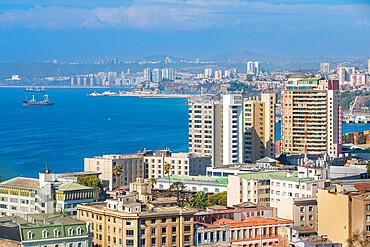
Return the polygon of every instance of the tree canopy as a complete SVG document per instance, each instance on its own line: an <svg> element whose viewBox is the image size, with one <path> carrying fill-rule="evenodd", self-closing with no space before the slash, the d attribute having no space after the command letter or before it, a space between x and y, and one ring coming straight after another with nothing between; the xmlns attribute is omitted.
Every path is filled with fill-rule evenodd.
<svg viewBox="0 0 370 247"><path fill-rule="evenodd" d="M102 199L103 195L103 186L102 182L96 177L94 176L80 175L82 176L78 176L78 180L77 183L85 186L92 187L96 189L98 194L98 200Z"/></svg>
<svg viewBox="0 0 370 247"><path fill-rule="evenodd" d="M218 205L227 206L227 191L223 191L225 192L216 193L212 195L209 195L207 201L207 205L209 206Z"/></svg>

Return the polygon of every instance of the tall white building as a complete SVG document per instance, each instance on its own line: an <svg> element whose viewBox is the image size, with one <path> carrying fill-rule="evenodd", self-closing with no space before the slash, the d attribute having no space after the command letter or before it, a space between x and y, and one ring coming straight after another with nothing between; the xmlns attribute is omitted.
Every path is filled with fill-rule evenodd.
<svg viewBox="0 0 370 247"><path fill-rule="evenodd" d="M208 78L208 77L212 77L212 68L206 68L205 71L205 77Z"/></svg>
<svg viewBox="0 0 370 247"><path fill-rule="evenodd" d="M244 163L244 149L243 126L243 99L241 94L230 94L226 95L223 95L223 164L225 165L239 163Z"/></svg>
<svg viewBox="0 0 370 247"><path fill-rule="evenodd" d="M259 62L255 62L254 65L254 70L255 74L259 74L260 72L260 63Z"/></svg>
<svg viewBox="0 0 370 247"><path fill-rule="evenodd" d="M330 71L330 63L320 63L320 71L323 73L328 74Z"/></svg>
<svg viewBox="0 0 370 247"><path fill-rule="evenodd" d="M145 68L147 69L144 69L143 73L144 81L148 81L151 82L152 80L152 74L150 69L149 68Z"/></svg>
<svg viewBox="0 0 370 247"><path fill-rule="evenodd" d="M156 83L160 83L162 80L162 75L161 70L157 69L153 69L152 72L152 81Z"/></svg>
<svg viewBox="0 0 370 247"><path fill-rule="evenodd" d="M247 74L254 74L254 63L252 61L248 61L247 64Z"/></svg>

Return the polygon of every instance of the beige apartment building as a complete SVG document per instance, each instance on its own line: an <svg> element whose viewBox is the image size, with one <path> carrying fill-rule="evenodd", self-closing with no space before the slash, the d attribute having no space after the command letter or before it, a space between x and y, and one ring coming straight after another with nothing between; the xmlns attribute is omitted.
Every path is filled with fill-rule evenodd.
<svg viewBox="0 0 370 247"><path fill-rule="evenodd" d="M342 138L342 110L340 104L340 99L339 84L338 80L326 80L318 78L309 78L305 75L301 74L294 74L288 80L282 94L282 122L281 126L282 140L282 152L290 154L304 153L307 145L307 153L323 153L327 152L329 156L338 157L341 152ZM305 134L307 130L307 137Z"/></svg>
<svg viewBox="0 0 370 247"><path fill-rule="evenodd" d="M193 101L189 101L189 152L201 156L211 156L212 166L220 165L223 163L222 156L223 150L222 141L222 137L223 105L219 102L209 102Z"/></svg>
<svg viewBox="0 0 370 247"><path fill-rule="evenodd" d="M143 154L137 153L138 154L126 155L108 155L98 156L91 158L84 158L84 171L92 171L101 172L99 178L103 183L104 187L108 187L109 190L113 190L115 188L119 186L123 186L135 181L137 177L142 178L148 178L148 171L147 166L144 162L143 158ZM122 166L122 172L120 176L113 175L113 168L117 165Z"/></svg>
<svg viewBox="0 0 370 247"><path fill-rule="evenodd" d="M168 175L164 171L164 165L167 163L171 164L171 172L169 175L176 175L189 176L206 175L206 168L211 165L211 156L199 156L194 154L188 153L174 153L170 150L159 150L151 155L146 155L144 158L144 163L148 165L148 178L158 178L163 177Z"/></svg>
<svg viewBox="0 0 370 247"><path fill-rule="evenodd" d="M194 214L198 211L193 209L181 208L167 203L163 199L157 202L152 200L149 180L137 179L137 182L130 184L130 192L122 195L116 195L117 199L109 199L103 202L81 204L77 206L78 214L78 219L89 223L94 245L108 247L148 247L175 246L188 247L193 246L194 240Z"/></svg>
<svg viewBox="0 0 370 247"><path fill-rule="evenodd" d="M275 117L276 95L275 93L261 93L261 100L254 98L244 99L243 105L244 117L244 125L245 153L244 157L245 159L245 163L252 163L267 156L268 157L275 158Z"/></svg>
<svg viewBox="0 0 370 247"><path fill-rule="evenodd" d="M363 239L370 238L370 192L365 192L343 193L338 184L337 188L331 191L327 190L319 190L318 195L318 235L327 235L330 240L334 242L340 243L344 246L349 246L346 239L358 232L360 240Z"/></svg>

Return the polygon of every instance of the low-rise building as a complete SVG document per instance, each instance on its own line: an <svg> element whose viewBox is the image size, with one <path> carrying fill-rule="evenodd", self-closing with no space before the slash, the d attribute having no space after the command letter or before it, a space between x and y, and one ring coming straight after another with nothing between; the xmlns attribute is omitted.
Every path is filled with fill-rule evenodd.
<svg viewBox="0 0 370 247"><path fill-rule="evenodd" d="M249 206L251 207L228 209L211 210L210 208L205 209L207 210L197 212L195 215L195 221L203 223L212 224L218 220L225 218L234 220L238 221L242 221L250 217L261 217L272 218L274 215L274 209L271 207L265 207Z"/></svg>
<svg viewBox="0 0 370 247"><path fill-rule="evenodd" d="M186 188L185 191L197 192L202 191L208 193L217 193L227 191L228 178L217 178L205 176L171 176L167 177L158 178L154 187L156 189L169 189L170 185L175 182L180 182L184 184Z"/></svg>
<svg viewBox="0 0 370 247"><path fill-rule="evenodd" d="M1 246L20 246L24 247L39 246L50 246L87 247L91 247L91 242L88 224L84 222L68 217L64 217L63 215L43 214L30 214L27 223L20 224L12 218L4 222L0 217L0 242Z"/></svg>
<svg viewBox="0 0 370 247"><path fill-rule="evenodd" d="M189 176L200 175L206 175L206 168L211 165L211 156L202 156L194 154L188 153L174 153L170 150L158 150L154 154L145 156L144 160L148 165L148 178L158 178L162 177L166 175L164 171L164 165L167 163L171 164L171 175Z"/></svg>
<svg viewBox="0 0 370 247"><path fill-rule="evenodd" d="M99 179L103 182L103 186L111 190L117 187L127 185L130 183L135 181L137 177L142 178L148 178L148 167L146 163L144 163L143 154L137 153L138 154L126 155L108 155L98 156L91 158L84 158L84 171L87 172L95 171L96 172L100 172ZM117 176L113 173L113 168L118 165L122 167L121 175Z"/></svg>
<svg viewBox="0 0 370 247"><path fill-rule="evenodd" d="M26 218L29 213L46 213L63 212L72 215L78 214L75 208L77 204L82 203L93 202L96 198L96 190L93 188L85 186L69 181L57 181L57 174L50 173L48 170L39 174L39 179L18 177L0 183L0 215L17 215Z"/></svg>
<svg viewBox="0 0 370 247"><path fill-rule="evenodd" d="M261 246L271 246L279 244L279 236L278 234L279 228L292 226L293 222L294 221L282 219L267 218L255 217L251 217L241 221L237 221L229 219L224 218L219 220L214 223L214 225L223 225L227 224L229 231L229 243L239 246L252 246L256 247Z"/></svg>
<svg viewBox="0 0 370 247"><path fill-rule="evenodd" d="M278 202L277 207L278 217L281 218L289 219L294 221L294 227L300 227L307 226L312 228L317 232L317 201L315 197L311 198L291 198L282 200Z"/></svg>
<svg viewBox="0 0 370 247"><path fill-rule="evenodd" d="M228 239L229 241L228 232L228 228L227 224L223 225L217 225L198 222L195 222L194 225L195 236L194 237L195 241L194 242L194 246L228 246L229 244Z"/></svg>

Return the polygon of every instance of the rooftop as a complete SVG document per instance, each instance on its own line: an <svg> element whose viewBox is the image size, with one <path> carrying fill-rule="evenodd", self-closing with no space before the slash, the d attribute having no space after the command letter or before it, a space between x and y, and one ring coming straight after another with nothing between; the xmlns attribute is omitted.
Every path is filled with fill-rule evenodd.
<svg viewBox="0 0 370 247"><path fill-rule="evenodd" d="M85 190L90 190L94 188L86 186L77 183L71 182L65 182L63 183L57 187L57 190L60 191L68 191Z"/></svg>
<svg viewBox="0 0 370 247"><path fill-rule="evenodd" d="M216 183L227 184L228 182L227 178L219 178L203 176L170 176L170 180L190 181L203 182ZM168 177L161 177L163 178L158 178L157 181L160 180L168 180Z"/></svg>
<svg viewBox="0 0 370 247"><path fill-rule="evenodd" d="M271 172L258 172L243 174L235 175L237 176L247 180L254 179L262 180L273 179L289 181L295 182L299 182L308 183L317 181L317 180L310 178L298 178L297 176L297 172L290 173L286 171L273 171ZM291 176L288 175L291 174Z"/></svg>
<svg viewBox="0 0 370 247"><path fill-rule="evenodd" d="M40 188L39 179L33 178L16 177L16 178L11 179L0 183L0 185L7 186L17 187L22 188L27 188L38 189Z"/></svg>
<svg viewBox="0 0 370 247"><path fill-rule="evenodd" d="M287 224L292 224L293 222L292 220L280 219L265 218L259 217L252 217L248 218L243 221L238 221L230 219L223 218L213 223L216 225L223 224L228 224L229 228L238 227L266 225L270 225Z"/></svg>

